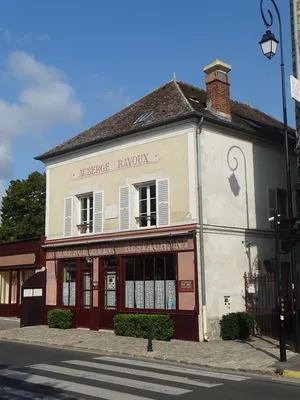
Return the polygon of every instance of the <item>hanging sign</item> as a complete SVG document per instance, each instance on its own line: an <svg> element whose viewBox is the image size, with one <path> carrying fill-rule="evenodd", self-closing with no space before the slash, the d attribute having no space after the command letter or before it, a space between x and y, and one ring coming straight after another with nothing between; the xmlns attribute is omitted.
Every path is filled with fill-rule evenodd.
<svg viewBox="0 0 300 400"><path fill-rule="evenodd" d="M300 81L298 79L291 75L290 77L291 93L291 97L295 100L299 102L300 102Z"/></svg>

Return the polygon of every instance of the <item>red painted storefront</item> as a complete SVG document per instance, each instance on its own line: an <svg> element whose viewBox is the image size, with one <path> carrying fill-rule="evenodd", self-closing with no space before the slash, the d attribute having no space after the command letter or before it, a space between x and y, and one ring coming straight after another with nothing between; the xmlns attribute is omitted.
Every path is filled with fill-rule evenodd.
<svg viewBox="0 0 300 400"><path fill-rule="evenodd" d="M21 291L22 284L32 275L46 264L45 253L42 247L43 239L31 239L26 240L0 244L0 316L11 317L20 317Z"/></svg>
<svg viewBox="0 0 300 400"><path fill-rule="evenodd" d="M47 287L46 296L46 311L55 308L65 308L73 310L73 327L85 327L93 330L104 329L113 329L113 317L119 313L169 313L175 322L175 338L180 339L198 341L198 288L195 238L190 226L183 234L183 229L173 228L156 231L156 235L136 233L129 234L102 235L100 239L94 237L84 241L82 237L70 240L45 242L46 256Z"/></svg>

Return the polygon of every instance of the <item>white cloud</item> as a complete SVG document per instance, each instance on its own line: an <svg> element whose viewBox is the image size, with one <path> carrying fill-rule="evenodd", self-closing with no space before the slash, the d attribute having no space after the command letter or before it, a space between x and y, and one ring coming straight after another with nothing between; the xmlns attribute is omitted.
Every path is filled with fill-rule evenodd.
<svg viewBox="0 0 300 400"><path fill-rule="evenodd" d="M41 34L43 35L39 35L37 38L38 41L42 41L49 40L51 39L50 35L46 34Z"/></svg>
<svg viewBox="0 0 300 400"><path fill-rule="evenodd" d="M20 84L21 88L16 102L11 103L0 97L0 191L3 186L3 181L11 177L12 166L11 147L13 138L21 134L41 133L45 131L54 125L59 124L69 124L76 125L81 122L83 111L83 105L75 99L75 91L66 81L65 75L60 71L53 67L44 65L36 60L33 56L23 52L14 52L9 54L7 61L8 73Z"/></svg>

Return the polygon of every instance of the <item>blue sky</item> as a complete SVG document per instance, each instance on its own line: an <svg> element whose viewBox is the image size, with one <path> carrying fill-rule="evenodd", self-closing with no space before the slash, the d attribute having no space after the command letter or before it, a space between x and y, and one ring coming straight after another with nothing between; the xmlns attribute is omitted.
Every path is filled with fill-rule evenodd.
<svg viewBox="0 0 300 400"><path fill-rule="evenodd" d="M217 0L211 1L185 0L0 0L0 188L7 185L10 179L24 178L34 170L44 171L43 165L32 158L96 123L170 80L175 70L178 79L204 88L203 67L217 57L232 65L231 80L231 97L242 102L250 101L251 105L277 118L282 119L279 55L269 62L262 54L258 44L265 30L260 14L259 0ZM290 99L289 76L292 72L289 2L278 0L283 22L286 69L289 123L294 126L294 102ZM275 20L274 33L279 37L277 20ZM265 0L266 5L271 5L270 0Z"/></svg>

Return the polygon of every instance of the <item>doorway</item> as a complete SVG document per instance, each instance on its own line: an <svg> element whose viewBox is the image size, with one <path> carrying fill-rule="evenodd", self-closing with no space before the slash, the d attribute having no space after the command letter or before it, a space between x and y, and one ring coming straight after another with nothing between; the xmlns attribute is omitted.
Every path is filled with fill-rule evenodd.
<svg viewBox="0 0 300 400"><path fill-rule="evenodd" d="M82 327L89 328L90 326L90 321L92 302L92 264L88 263L84 260L85 261L81 261L79 278L80 289L78 292L80 295L80 303L79 301L80 308L78 313L77 324L78 327Z"/></svg>
<svg viewBox="0 0 300 400"><path fill-rule="evenodd" d="M100 302L99 300L100 308L100 322L101 328L108 329L113 329L113 319L117 313L118 297L118 261L117 257L103 258L102 261L100 271Z"/></svg>

